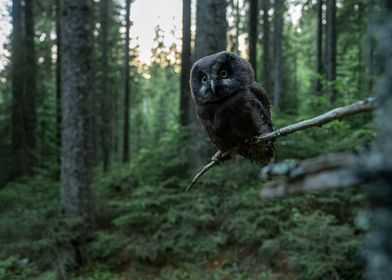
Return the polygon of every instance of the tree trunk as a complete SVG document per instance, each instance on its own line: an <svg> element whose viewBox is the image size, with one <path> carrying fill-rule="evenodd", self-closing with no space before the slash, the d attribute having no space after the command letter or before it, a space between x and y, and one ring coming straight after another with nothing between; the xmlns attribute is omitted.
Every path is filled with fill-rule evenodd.
<svg viewBox="0 0 392 280"><path fill-rule="evenodd" d="M37 134L36 96L36 62L34 38L35 33L34 26L34 5L33 0L25 0L24 15L25 13L25 42L23 50L25 59L24 64L25 68L24 69L25 73L24 78L24 106L25 130L26 158L26 162L28 169L28 173L32 175L32 168L38 166Z"/></svg>
<svg viewBox="0 0 392 280"><path fill-rule="evenodd" d="M270 7L270 0L262 0L263 20L263 79L262 83L263 85L267 90L267 91L271 92L271 84L270 71L271 73L270 64L270 33L269 16L268 12Z"/></svg>
<svg viewBox="0 0 392 280"><path fill-rule="evenodd" d="M94 223L94 209L92 183L92 119L93 115L92 106L93 74L93 0L62 0L61 14L62 46L61 50L62 102L62 153L61 176L61 200L66 212L81 218L82 222L79 230L82 237Z"/></svg>
<svg viewBox="0 0 392 280"><path fill-rule="evenodd" d="M102 73L101 82L101 115L102 119L101 128L102 152L103 156L103 170L105 173L109 170L110 162L110 156L112 136L111 127L111 100L109 96L108 87L108 74L109 70L108 57L108 32L109 10L109 4L108 0L101 0L100 5L101 29L101 46L102 50L101 63L101 69Z"/></svg>
<svg viewBox="0 0 392 280"><path fill-rule="evenodd" d="M119 122L120 124L119 101L119 96L121 96L121 93L117 90L115 90L114 95L112 109L113 107L113 152L115 156L115 160L118 161L122 158L121 157L119 150L120 150L120 137L119 135L120 131L120 127Z"/></svg>
<svg viewBox="0 0 392 280"><path fill-rule="evenodd" d="M234 34L231 39L232 40L232 44L231 51L237 54L239 54L239 46L240 26L241 18L240 9L240 5L239 0L234 0L232 1L231 2L233 11L234 21Z"/></svg>
<svg viewBox="0 0 392 280"><path fill-rule="evenodd" d="M321 82L323 73L322 56L322 37L323 39L322 33L323 29L322 16L322 12L323 0L318 0L317 5L317 43L316 50L317 54L316 71L317 76L316 79L316 83L315 90L317 94L321 93Z"/></svg>
<svg viewBox="0 0 392 280"><path fill-rule="evenodd" d="M333 103L336 99L336 90L335 86L336 74L336 0L327 1L327 8L326 12L327 16L327 22L326 39L327 43L326 54L326 76L328 84L328 89L330 102Z"/></svg>
<svg viewBox="0 0 392 280"><path fill-rule="evenodd" d="M197 0L197 10L195 48L195 60L199 59L203 57L217 52L226 50L227 39L226 38L227 32L226 9L226 0L203 0L205 1Z"/></svg>
<svg viewBox="0 0 392 280"><path fill-rule="evenodd" d="M12 11L12 23L13 27L12 36L12 70L11 74L12 80L12 95L11 118L11 139L12 145L11 158L12 162L11 171L11 180L26 173L25 157L24 152L24 140L25 136L23 114L23 84L20 82L23 81L22 36L22 13L21 0L13 0Z"/></svg>
<svg viewBox="0 0 392 280"><path fill-rule="evenodd" d="M282 53L282 41L283 19L283 0L275 0L274 5L274 93L273 104L276 110L280 110L281 96L281 79L282 79L281 75Z"/></svg>
<svg viewBox="0 0 392 280"><path fill-rule="evenodd" d="M392 152L392 125L391 121L392 117L392 54L391 50L392 28L392 0L378 2L384 7L383 11L378 14L371 30L372 34L375 34L379 53L382 58L382 72L380 73L376 92L378 99L379 109L376 115L376 122L377 136L370 159L368 163L370 171L368 175L371 184L368 190L369 209L364 217L367 219L366 223L371 230L364 243L366 245L364 253L367 260L366 279L377 280L392 279L392 221L391 217L392 213L392 160L391 156ZM367 175L362 172L361 176Z"/></svg>
<svg viewBox="0 0 392 280"><path fill-rule="evenodd" d="M368 92L372 91L375 77L374 65L375 63L375 42L374 35L369 32L366 37L365 42L365 75L366 79L365 80L366 84L365 91L369 91ZM374 5L375 7L374 1L370 1L368 5L367 6L366 16L368 19L372 17L372 15L374 12Z"/></svg>
<svg viewBox="0 0 392 280"><path fill-rule="evenodd" d="M61 30L60 17L61 19L60 10L60 0L56 0L56 44L57 48L56 69L56 131L56 139L58 151L58 163L60 168L61 162Z"/></svg>
<svg viewBox="0 0 392 280"><path fill-rule="evenodd" d="M255 77L257 77L257 44L258 32L257 28L258 24L258 12L259 14L258 5L258 0L250 0L249 7L249 57L249 61L253 68L255 73Z"/></svg>
<svg viewBox="0 0 392 280"><path fill-rule="evenodd" d="M126 32L124 52L124 116L123 139L123 162L128 163L130 159L129 137L130 129L130 122L129 118L130 114L129 115L130 105L130 67L129 62L130 64L129 45L130 37L129 33L130 29L130 10L131 0L126 0Z"/></svg>
<svg viewBox="0 0 392 280"><path fill-rule="evenodd" d="M180 100L180 125L185 126L189 124L189 107L190 91L189 78L190 80L191 58L191 0L183 0L183 19L182 42L181 65L181 93Z"/></svg>

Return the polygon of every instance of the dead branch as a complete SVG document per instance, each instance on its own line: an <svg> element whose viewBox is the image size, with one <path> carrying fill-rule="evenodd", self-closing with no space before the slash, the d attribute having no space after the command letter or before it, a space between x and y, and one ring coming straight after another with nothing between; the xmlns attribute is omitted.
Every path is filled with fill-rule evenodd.
<svg viewBox="0 0 392 280"><path fill-rule="evenodd" d="M310 119L306 120L293 124L287 126L276 130L272 132L261 135L253 138L247 142L251 145L260 144L269 140L275 139L284 136L306 129L313 127L320 127L327 123L331 122L335 120L339 120L348 116L364 112L372 111L376 107L376 103L374 98L370 97L362 101L358 101L350 105L345 106L336 108L323 114ZM191 183L186 189L187 190L197 182L203 174L205 174L207 171L220 162L212 161L205 166L204 166L200 172L195 176ZM226 158L230 158L230 155L234 154L237 149L233 149L233 152Z"/></svg>
<svg viewBox="0 0 392 280"><path fill-rule="evenodd" d="M204 166L200 172L196 174L196 175L192 181L188 186L185 191L187 191L197 182L200 177L212 167L218 163L217 161L211 161L211 162Z"/></svg>
<svg viewBox="0 0 392 280"><path fill-rule="evenodd" d="M345 117L355 114L370 111L375 109L375 99L371 97L370 98L345 106L336 108L321 115L315 117L311 119L306 120L293 124L263 135L257 137L251 142L256 143L260 143L296 132L302 130L313 127L320 127L334 120L339 120Z"/></svg>
<svg viewBox="0 0 392 280"><path fill-rule="evenodd" d="M268 183L262 188L260 193L263 198L275 198L308 192L309 191L316 191L355 186L360 184L362 180L358 175L358 168L365 160L358 155L345 153L335 155L323 156L302 161L291 161L275 164L271 164L263 168L261 172L261 177L269 179L274 176L278 176L282 178Z"/></svg>

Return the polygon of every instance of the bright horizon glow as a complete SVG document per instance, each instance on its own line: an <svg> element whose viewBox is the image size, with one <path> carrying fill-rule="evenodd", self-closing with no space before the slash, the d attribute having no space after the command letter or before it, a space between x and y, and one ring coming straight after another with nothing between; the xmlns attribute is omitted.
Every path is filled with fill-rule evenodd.
<svg viewBox="0 0 392 280"><path fill-rule="evenodd" d="M139 60L144 63L149 64L151 59L151 50L154 46L155 29L158 25L163 32L165 46L169 47L172 43L176 43L179 47L181 46L182 26L182 0L136 0L131 5L131 20L133 23L130 30L130 37L134 40L131 40L131 48L138 44L140 55Z"/></svg>
<svg viewBox="0 0 392 280"><path fill-rule="evenodd" d="M10 14L8 12L8 6L12 7L11 6L11 2L13 1L4 0L0 0L0 71L3 69L8 62L9 52L4 48L4 44L8 43L8 38L11 32L12 27Z"/></svg>
<svg viewBox="0 0 392 280"><path fill-rule="evenodd" d="M155 29L158 24L163 33L165 47L168 47L175 42L180 50L181 46L182 26L182 0L135 0L131 5L131 20L133 24L130 29L131 47L139 46L138 50L140 55L139 60L143 63L150 64L151 60L151 50L154 46ZM8 62L9 52L4 48L4 44L9 43L8 40L12 28L11 21L11 16L8 10L12 4L12 0L0 0L0 72ZM297 24L301 14L301 5L289 5L288 16L294 24ZM245 42L246 34L242 34L240 41L240 45L241 53L246 53L245 46ZM192 13L194 14L195 1L193 0ZM120 4L123 5L125 1L121 1ZM120 11L124 15L125 11ZM194 26L191 28L194 30Z"/></svg>

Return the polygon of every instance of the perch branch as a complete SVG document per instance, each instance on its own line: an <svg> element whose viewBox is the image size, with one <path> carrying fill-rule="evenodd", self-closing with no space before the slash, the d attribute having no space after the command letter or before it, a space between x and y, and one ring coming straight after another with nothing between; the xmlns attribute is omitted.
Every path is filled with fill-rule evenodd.
<svg viewBox="0 0 392 280"><path fill-rule="evenodd" d="M320 127L327 123L335 120L339 120L345 117L359 113L371 111L376 108L376 103L374 98L371 97L364 100L356 102L350 105L345 106L336 108L323 114L310 119L301 121L276 130L272 132L257 136L253 138L248 142L252 145L256 144L260 144L269 140L275 139L284 136L309 128L314 127ZM191 183L186 189L186 191L190 189L200 178L204 174L211 168L221 162L217 161L212 161L202 168L202 169L194 178ZM230 154L234 154L237 149L232 149L234 150Z"/></svg>
<svg viewBox="0 0 392 280"><path fill-rule="evenodd" d="M291 134L298 131L313 127L320 127L334 120L339 120L345 117L355 114L370 111L375 109L375 99L371 97L368 99L356 102L350 105L345 106L336 108L323 114L310 119L299 122L276 130L272 132L255 137L252 143L260 143L283 136Z"/></svg>

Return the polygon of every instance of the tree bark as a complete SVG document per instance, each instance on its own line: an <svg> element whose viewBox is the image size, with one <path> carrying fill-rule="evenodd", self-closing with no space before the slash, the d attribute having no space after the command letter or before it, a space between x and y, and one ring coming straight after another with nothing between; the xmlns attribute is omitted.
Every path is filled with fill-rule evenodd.
<svg viewBox="0 0 392 280"><path fill-rule="evenodd" d="M364 88L368 91L372 91L375 77L374 65L375 63L375 40L373 34L368 33L365 40L365 76L366 88ZM366 16L367 18L371 18L374 12L375 5L374 1L370 1L368 5L367 4Z"/></svg>
<svg viewBox="0 0 392 280"><path fill-rule="evenodd" d="M112 138L111 121L111 100L109 96L108 81L108 74L109 70L108 55L109 48L108 43L108 32L109 10L109 0L101 0L100 5L101 29L101 46L102 50L101 63L101 69L102 73L101 82L101 122L102 120L101 127L102 153L103 157L103 170L105 173L109 170L110 164L110 155Z"/></svg>
<svg viewBox="0 0 392 280"><path fill-rule="evenodd" d="M57 48L56 67L56 131L56 139L58 151L58 160L59 168L61 165L61 27L60 0L56 0L56 44Z"/></svg>
<svg viewBox="0 0 392 280"><path fill-rule="evenodd" d="M21 1L14 0L12 14L13 22L12 71L12 78L11 139L11 173L10 180L25 175L32 175L35 168L38 164L37 137L37 128L36 105L35 99L36 91L36 67L35 56L34 33L34 25L33 4L32 0L25 0L24 10L22 8ZM24 25L22 25L22 11L24 11ZM24 37L23 34L22 27L24 27Z"/></svg>
<svg viewBox="0 0 392 280"><path fill-rule="evenodd" d="M323 72L322 65L323 67L322 60L322 39L323 37L322 32L323 34L322 12L323 0L318 0L317 5L317 41L316 50L317 54L316 71L317 76L316 79L316 83L315 90L316 94L320 94L321 92L321 83Z"/></svg>
<svg viewBox="0 0 392 280"><path fill-rule="evenodd" d="M82 237L94 223L94 209L92 183L92 147L92 119L93 115L92 106L93 74L93 0L62 0L61 12L62 16L61 23L62 36L61 61L62 79L61 83L62 99L62 153L61 176L61 201L66 213L80 217L83 221L79 229Z"/></svg>
<svg viewBox="0 0 392 280"><path fill-rule="evenodd" d="M263 79L262 83L263 85L267 90L267 91L271 92L271 84L270 71L271 73L270 64L270 33L269 16L270 0L262 0L263 20Z"/></svg>
<svg viewBox="0 0 392 280"><path fill-rule="evenodd" d="M21 0L13 0L12 11L12 23L13 27L12 36L12 70L11 74L12 82L12 94L11 117L11 170L9 179L13 179L26 173L26 169L24 155L24 141L25 136L23 114L23 84L20 82L23 81L23 72L22 65L23 67L22 52L22 13Z"/></svg>
<svg viewBox="0 0 392 280"><path fill-rule="evenodd" d="M191 0L183 0L183 10L182 14L183 18L182 43L181 64L181 78L180 109L180 123L183 127L189 124L189 110L190 88L189 82L191 65Z"/></svg>
<svg viewBox="0 0 392 280"><path fill-rule="evenodd" d="M23 50L24 54L24 69L25 73L24 78L24 97L25 129L26 158L26 162L28 169L28 174L32 174L33 172L32 168L38 166L37 136L37 126L36 103L36 60L34 38L35 34L34 23L34 5L33 0L25 0L24 15L25 22L24 26L25 28L25 41Z"/></svg>
<svg viewBox="0 0 392 280"><path fill-rule="evenodd" d="M328 84L328 91L329 95L330 103L334 103L336 99L337 94L335 85L336 75L336 39L337 35L336 30L336 0L327 1L327 8L326 12L327 18L326 43L327 41L326 56L326 76Z"/></svg>
<svg viewBox="0 0 392 280"><path fill-rule="evenodd" d="M240 5L239 0L234 0L232 1L232 5L233 7L235 20L234 23L235 32L232 39L232 49L231 51L237 54L239 54L239 46L240 26L241 18L240 9Z"/></svg>
<svg viewBox="0 0 392 280"><path fill-rule="evenodd" d="M257 77L257 44L258 32L257 28L258 24L258 12L259 14L258 5L258 0L250 0L249 7L249 57L249 61L253 68L255 73L255 77Z"/></svg>
<svg viewBox="0 0 392 280"><path fill-rule="evenodd" d="M227 32L226 9L226 0L203 0L205 1L197 0L197 10L195 48L195 60L199 59L203 57L217 52L226 50L227 39L226 38Z"/></svg>
<svg viewBox="0 0 392 280"><path fill-rule="evenodd" d="M273 104L275 109L279 111L281 104L281 79L282 79L281 75L282 53L282 42L283 20L283 0L275 0L274 5L274 93Z"/></svg>
<svg viewBox="0 0 392 280"><path fill-rule="evenodd" d="M126 31L124 53L124 111L123 144L123 162L128 163L130 159L129 137L130 129L130 112L129 114L130 108L130 67L129 62L130 64L129 45L130 37L129 33L130 29L130 10L131 0L126 0Z"/></svg>

